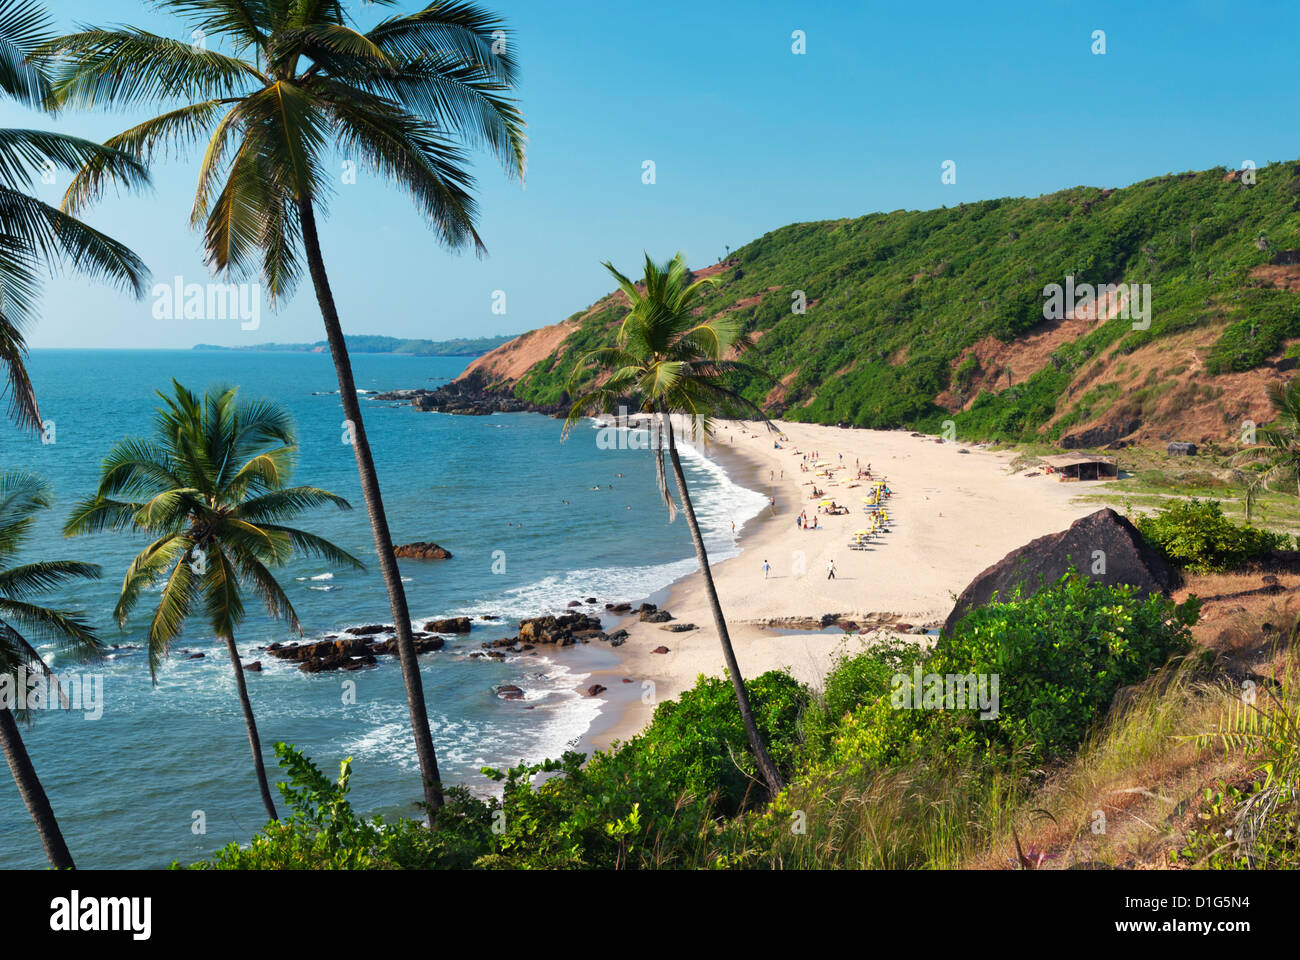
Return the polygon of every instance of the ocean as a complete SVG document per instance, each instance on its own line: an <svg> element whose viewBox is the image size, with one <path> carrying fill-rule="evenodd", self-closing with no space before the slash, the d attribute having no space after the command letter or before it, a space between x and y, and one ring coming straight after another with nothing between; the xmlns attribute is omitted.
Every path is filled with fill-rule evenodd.
<svg viewBox="0 0 1300 960"><path fill-rule="evenodd" d="M118 438L149 433L160 391L175 378L195 391L222 382L284 403L297 420L300 452L294 482L324 487L351 500L353 511L314 511L295 523L373 562L373 547L328 354L203 351L33 350L29 363L51 443L0 428L0 466L38 471L52 483L57 498L18 560L73 558L102 564L103 579L43 596L43 603L82 608L117 651L89 668L51 658L55 672L74 670L103 677L103 716L40 710L22 733L74 857L83 868L147 868L194 861L231 841L247 841L264 820L229 663L200 618L191 620L152 685L141 644L150 609L146 595L131 623L119 631L111 616L123 573L145 539L112 534L66 539L60 529L74 501L93 492L102 458ZM468 659L481 643L514 634L518 618L565 611L571 600L640 601L697 568L685 522L670 523L656 491L652 456L625 444L597 444L597 429L587 421L562 443L560 420L533 414L454 417L373 400L362 404L395 543L434 540L452 552L453 560L400 562L414 620L498 614L500 625L483 624L419 659L443 781L487 793L493 786L479 771L557 755L577 744L601 706L578 692L589 670L615 665L617 655L601 644L498 662ZM236 640L245 660L261 659L265 671L247 678L269 766L276 740L298 745L331 777L345 757L353 757L352 802L364 814L416 815L420 786L399 668L393 657L358 672L307 674L254 648L297 638L250 597ZM309 637L363 623L392 622L386 594L374 563L360 573L303 557L277 572ZM712 560L739 552L732 532L767 505L766 494L737 486L709 456L686 446L684 462ZM442 384L465 368L465 359L354 355L356 386L365 393ZM5 767L0 770L0 868L40 868L46 863L33 825ZM512 682L528 691L523 703L498 699L495 687ZM208 655L188 660L181 649Z"/></svg>

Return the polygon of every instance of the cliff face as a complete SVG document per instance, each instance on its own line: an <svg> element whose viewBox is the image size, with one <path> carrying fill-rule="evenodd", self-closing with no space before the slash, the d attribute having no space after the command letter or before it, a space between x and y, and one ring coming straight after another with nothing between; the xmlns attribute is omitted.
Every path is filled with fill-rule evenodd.
<svg viewBox="0 0 1300 960"><path fill-rule="evenodd" d="M523 334L507 342L474 360L456 380L461 381L476 379L487 385L512 384L520 379L528 370L559 350L566 338L579 327L578 319L571 319Z"/></svg>

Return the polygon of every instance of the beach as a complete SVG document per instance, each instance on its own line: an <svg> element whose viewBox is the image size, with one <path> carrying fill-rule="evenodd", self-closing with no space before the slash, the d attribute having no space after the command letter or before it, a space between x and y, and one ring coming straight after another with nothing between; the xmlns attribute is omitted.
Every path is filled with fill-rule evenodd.
<svg viewBox="0 0 1300 960"><path fill-rule="evenodd" d="M862 650L870 635L849 636L833 626L825 630L795 624L832 615L866 626L885 623L937 628L949 613L958 594L985 568L1032 539L1062 529L1097 506L1071 502L1081 489L1041 473L1033 477L1011 471L1015 454L896 431L875 431L781 422L776 433L761 425L722 423L701 451L725 469L734 482L772 497L776 504L737 529L741 554L710 566L741 671L749 679L769 670L783 669L816 688L841 652ZM723 675L725 664L699 569L670 586L661 605L675 618L667 625L647 623L632 617L618 625L629 632L618 667L592 675L609 689L606 708L583 740L584 750L602 749L637 734L649 720L656 705L691 687L699 675ZM891 520L888 532L872 540L867 550L849 550L854 532L868 526L861 500L872 491L869 481L853 479L859 466L886 480L894 495L885 503ZM832 480L799 470L804 455L815 452L818 460L839 467ZM827 498L851 509L848 515L817 514L818 503ZM805 532L795 522L801 510L820 527ZM661 628L672 623L693 623L696 629L675 634ZM833 559L837 574L830 580L826 570ZM811 497L813 480L825 496Z"/></svg>

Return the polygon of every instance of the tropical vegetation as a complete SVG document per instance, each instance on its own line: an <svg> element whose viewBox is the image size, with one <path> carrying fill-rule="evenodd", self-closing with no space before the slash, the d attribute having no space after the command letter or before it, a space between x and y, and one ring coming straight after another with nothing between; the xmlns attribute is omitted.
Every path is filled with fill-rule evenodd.
<svg viewBox="0 0 1300 960"><path fill-rule="evenodd" d="M244 592L250 589L263 603L268 615L301 632L298 615L272 572L296 554L322 557L337 565L361 568L361 561L322 537L284 524L300 513L327 505L350 510L347 500L317 487L288 485L297 448L292 418L281 404L265 400L238 400L236 388L216 386L199 396L173 380L172 395L163 394L152 438L124 438L105 457L96 494L76 504L64 528L68 536L113 531L147 534L152 539L127 568L113 617L124 626L145 593L160 589L147 632L148 661L152 677L192 614L201 613L208 628L223 642L230 658L261 797L269 819L277 819L235 632L245 615Z"/></svg>
<svg viewBox="0 0 1300 960"><path fill-rule="evenodd" d="M53 674L37 646L50 642L60 660L76 661L97 660L102 654L102 645L91 623L78 611L40 605L34 598L55 587L101 576L99 565L72 559L14 562L32 531L38 511L50 509L54 501L49 483L32 473L12 470L0 472L0 744L22 799L32 817L50 865L57 870L76 867L49 800L23 742L17 720L34 720L34 711L27 702L29 676L34 674L43 686Z"/></svg>
<svg viewBox="0 0 1300 960"><path fill-rule="evenodd" d="M737 393L727 380L740 374L759 375L758 371L736 358L753 345L729 317L701 320L695 313L702 289L714 281L707 279L690 282L684 256L680 252L665 264L656 264L647 254L640 286L606 263L631 306L619 327L615 345L590 351L580 362L578 371L602 370L598 385L573 401L564 427L568 431L586 415L617 412L629 402L640 412L652 415L654 426L654 455L660 492L672 520L677 508L667 487L664 456L667 452L700 568L722 650L751 749L770 792L775 797L785 784L757 726L723 615L677 447L673 416L684 417L689 436L707 442L715 417L765 419L760 409Z"/></svg>
<svg viewBox="0 0 1300 960"><path fill-rule="evenodd" d="M212 270L229 277L259 277L272 305L291 297L306 265L321 311L375 543L378 565L389 595L426 804L431 811L442 804L442 787L414 648L410 617L337 307L327 273L318 228L333 183L332 157L350 159L407 191L416 210L445 247L482 249L466 147L483 147L500 160L508 176L522 178L525 164L524 120L509 94L518 78L513 42L504 20L469 2L434 2L412 13L396 14L363 31L339 0L288 0L282 3L249 3L242 0L157 0L156 9L179 16L195 44L128 26L82 29L40 47L53 72L51 100L61 108L106 110L154 107L162 112L108 140L107 146L145 164L160 154L205 144L190 222L202 231L204 252ZM67 188L65 207L79 210L121 178L111 164L91 157Z"/></svg>

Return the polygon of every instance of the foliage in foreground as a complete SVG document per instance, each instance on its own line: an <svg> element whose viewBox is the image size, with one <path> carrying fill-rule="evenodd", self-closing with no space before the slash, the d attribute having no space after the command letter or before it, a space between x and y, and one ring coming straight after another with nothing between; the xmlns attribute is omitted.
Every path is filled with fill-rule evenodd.
<svg viewBox="0 0 1300 960"><path fill-rule="evenodd" d="M477 867L481 868L768 867L788 865L954 866L982 829L992 829L1036 783L1034 769L1075 749L1106 711L1118 688L1138 682L1186 648L1198 608L1069 575L1029 597L1018 595L973 612L929 653L899 641L883 641L839 661L818 694L781 672L768 672L747 684L760 727L791 786L776 803L766 806L728 680L703 677L677 700L661 704L644 733L584 763L581 753L504 771L484 771L503 785L502 797L481 799L457 789L430 831L406 819L391 824L359 818L347 802L348 766L333 784L292 747L277 746L291 783L280 786L294 815L284 823L271 825L246 848L230 845L204 866L242 868ZM894 705L902 680L919 667L923 674L999 673L998 716L983 720L972 710L899 708Z"/></svg>

